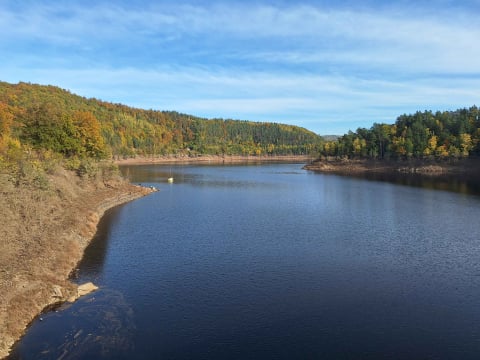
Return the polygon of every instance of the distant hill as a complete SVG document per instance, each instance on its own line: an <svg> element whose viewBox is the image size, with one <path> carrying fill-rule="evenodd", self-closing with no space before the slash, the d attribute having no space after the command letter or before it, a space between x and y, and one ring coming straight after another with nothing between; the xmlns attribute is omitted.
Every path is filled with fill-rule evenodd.
<svg viewBox="0 0 480 360"><path fill-rule="evenodd" d="M342 136L340 135L322 135L322 138L326 141L336 141Z"/></svg>
<svg viewBox="0 0 480 360"><path fill-rule="evenodd" d="M75 155L97 157L148 155L184 154L193 155L206 154L229 155L283 155L318 154L323 140L319 135L300 127L275 123L244 121L225 119L205 119L172 111L146 110L79 96L58 87L25 83L11 84L0 81L0 140L0 152L16 142L35 148L46 149L69 156Z"/></svg>

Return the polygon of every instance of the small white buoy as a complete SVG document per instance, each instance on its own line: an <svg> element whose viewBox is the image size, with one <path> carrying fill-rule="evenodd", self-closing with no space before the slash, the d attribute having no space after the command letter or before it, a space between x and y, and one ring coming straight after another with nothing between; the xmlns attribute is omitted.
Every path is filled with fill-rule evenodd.
<svg viewBox="0 0 480 360"><path fill-rule="evenodd" d="M168 183L173 183L174 180L173 177L170 177L167 179Z"/></svg>

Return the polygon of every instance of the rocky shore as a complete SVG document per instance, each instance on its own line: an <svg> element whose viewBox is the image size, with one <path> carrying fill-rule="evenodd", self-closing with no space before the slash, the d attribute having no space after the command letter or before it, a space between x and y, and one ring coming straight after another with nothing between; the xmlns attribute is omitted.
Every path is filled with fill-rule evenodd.
<svg viewBox="0 0 480 360"><path fill-rule="evenodd" d="M319 159L307 164L304 168L308 170L345 175L367 173L393 173L418 174L432 176L437 176L449 174L459 174L480 177L480 159L460 159L438 160L398 160L400 161L388 160L360 159L344 159L332 158L330 159Z"/></svg>
<svg viewBox="0 0 480 360"><path fill-rule="evenodd" d="M104 212L110 208L146 195L155 190L132 185L120 178L98 179L81 178L74 173L62 169L47 177L45 187L41 189L26 185L14 186L3 174L0 179L0 226L2 233L0 240L0 306L0 358L6 357L15 341L21 337L27 327L45 308L68 300L72 301L86 291L91 291L95 287L88 286L81 288L69 280L69 276L83 256L83 251L95 234L97 225Z"/></svg>

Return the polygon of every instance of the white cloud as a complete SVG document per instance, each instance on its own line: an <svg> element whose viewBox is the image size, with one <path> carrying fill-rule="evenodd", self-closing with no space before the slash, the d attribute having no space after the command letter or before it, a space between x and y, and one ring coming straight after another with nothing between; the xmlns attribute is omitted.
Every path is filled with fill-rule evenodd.
<svg viewBox="0 0 480 360"><path fill-rule="evenodd" d="M114 69L105 69L61 70L41 69L24 71L19 78L8 78L9 69L0 72L0 76L9 81L15 82L19 80L55 84L82 95L147 108L171 109L209 117L234 117L253 120L292 121L325 118L346 119L348 114L368 128L373 121L394 121L400 108L408 112L428 108L433 110L444 109L446 104L450 104L453 108L473 105L478 99L478 82L474 79L412 79L402 82L392 82L384 80L370 80L341 76L304 76L263 73L211 73L204 70L187 69L140 70L132 68ZM389 112L384 109L395 109Z"/></svg>
<svg viewBox="0 0 480 360"><path fill-rule="evenodd" d="M171 109L209 117L239 117L244 119L300 122L319 132L326 133L315 126L326 126L323 121L340 122L358 120L358 126L370 126L373 121L393 121L400 112L411 112L428 108L432 110L468 106L477 102L480 94L480 47L475 45L480 37L480 26L475 13L419 10L416 14L409 8L366 9L355 11L337 8L326 9L307 5L274 6L236 3L205 5L154 5L138 8L100 3L91 7L76 5L67 7L60 2L47 5L39 1L14 11L0 5L0 31L6 35L0 38L0 51L7 54L0 69L0 79L15 82L19 80L58 85L83 95L148 108ZM107 53L118 48L127 54L139 52L135 62L127 59L119 66ZM156 50L160 48L170 50L169 56ZM138 58L153 61L137 63Z"/></svg>
<svg viewBox="0 0 480 360"><path fill-rule="evenodd" d="M3 34L10 34L0 42L14 42L20 39L34 38L53 43L77 45L85 45L108 42L126 47L139 42L152 46L151 41L158 42L191 39L197 37L213 38L214 44L226 54L237 55L246 59L250 57L270 62L302 64L311 63L326 64L337 63L355 67L375 67L405 71L469 73L480 72L478 62L480 47L474 46L480 37L480 26L474 14L462 13L447 13L427 14L423 11L416 14L405 10L392 9L379 11L374 9L353 12L342 9L330 10L304 5L296 5L280 7L237 3L195 6L191 5L151 5L144 8L129 8L103 3L88 8L79 4L67 7L61 3L45 6L40 2L15 12L0 8L1 23L0 28ZM234 39L254 39L261 50L243 49L244 53L228 44ZM277 43L282 43L284 48L278 49Z"/></svg>

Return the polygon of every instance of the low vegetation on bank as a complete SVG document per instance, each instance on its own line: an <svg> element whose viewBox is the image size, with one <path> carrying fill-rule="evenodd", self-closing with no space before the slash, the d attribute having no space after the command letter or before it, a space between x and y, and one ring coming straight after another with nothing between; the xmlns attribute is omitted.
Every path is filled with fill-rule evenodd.
<svg viewBox="0 0 480 360"><path fill-rule="evenodd" d="M7 355L10 347L22 334L29 323L47 306L76 297L77 286L69 280L69 275L83 256L83 251L96 232L97 223L105 210L111 207L147 194L150 190L132 185L120 177L115 166L87 159L72 164L72 160L59 158L47 152L26 156L15 163L2 163L3 168L0 172L0 226L2 233L0 240L0 319L0 359Z"/></svg>

